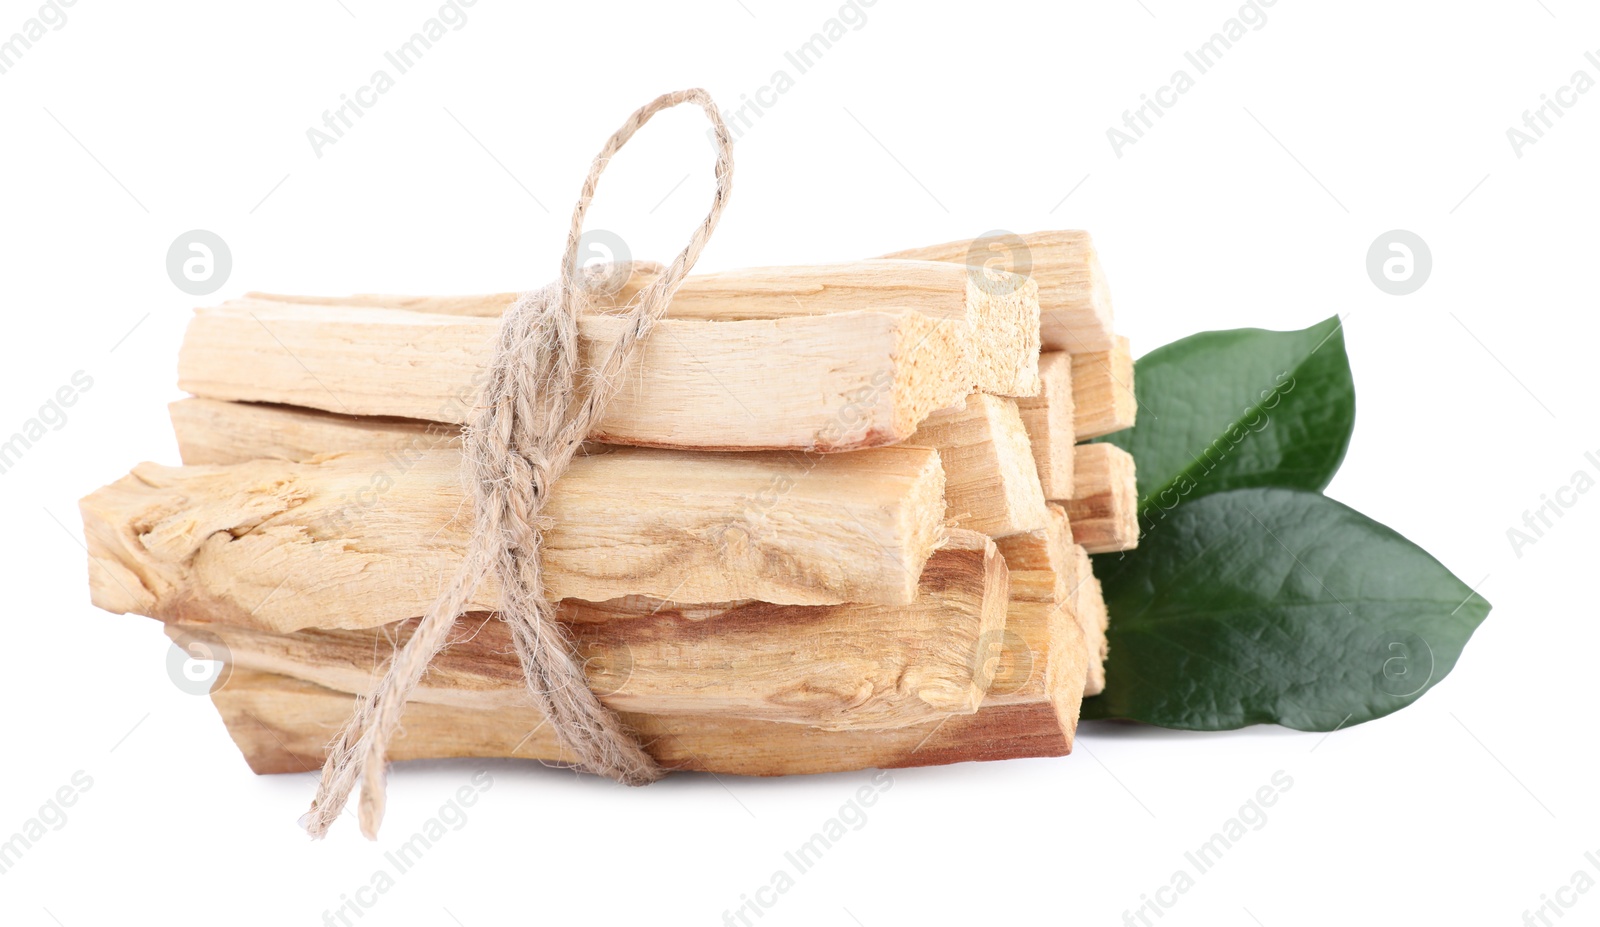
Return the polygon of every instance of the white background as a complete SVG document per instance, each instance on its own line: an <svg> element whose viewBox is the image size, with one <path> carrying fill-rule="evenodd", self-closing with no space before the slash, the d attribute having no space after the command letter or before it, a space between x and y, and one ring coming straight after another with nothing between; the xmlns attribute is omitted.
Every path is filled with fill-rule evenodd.
<svg viewBox="0 0 1600 927"><path fill-rule="evenodd" d="M1341 314L1360 396L1356 437L1331 495L1394 527L1434 554L1496 606L1451 677L1403 713L1326 737L1271 728L1207 735L1085 725L1073 757L894 772L892 790L758 923L823 925L1018 922L1118 924L1279 769L1295 784L1254 830L1159 921L1164 925L1518 924L1600 849L1594 791L1595 546L1600 492L1586 496L1519 558L1505 534L1600 451L1594 388L1597 91L1517 158L1505 133L1600 50L1600 15L1575 0L1410 3L1281 1L1139 142L1115 157L1105 133L1239 9L1233 2L879 3L740 138L734 198L699 268L848 259L1000 229L1089 228L1099 241L1123 329L1141 352L1198 330L1242 326L1298 328ZM839 7L835 2L528 4L483 0L339 142L316 157L305 135L438 8L431 0L124 4L82 0L0 80L0 292L3 296L0 432L11 433L79 369L95 383L55 430L0 479L6 593L0 836L9 835L79 769L94 780L68 817L0 878L0 919L19 926L121 924L139 911L175 923L317 924L482 765L466 761L397 768L383 838L369 845L348 820L319 844L296 828L314 778L251 775L206 698L180 693L165 671L168 641L148 618L106 615L89 606L75 500L143 460L178 461L165 410L188 310L244 291L457 293L533 287L552 277L571 202L593 152L630 111L665 90L704 85L728 108L759 89ZM682 775L641 791L534 766L490 763L494 787L359 923L486 926L505 922L722 924L871 774L760 781ZM655 120L606 175L591 226L618 230L638 257L669 258L710 201L710 154L699 115L686 107ZM215 230L232 246L233 276L214 297L186 297L165 275L167 245L190 228ZM1380 294L1364 270L1368 244L1391 228L1415 230L1432 246L1433 277L1409 297ZM35 1L3 0L0 38L35 14ZM1598 890L1578 898L1565 923L1600 923Z"/></svg>

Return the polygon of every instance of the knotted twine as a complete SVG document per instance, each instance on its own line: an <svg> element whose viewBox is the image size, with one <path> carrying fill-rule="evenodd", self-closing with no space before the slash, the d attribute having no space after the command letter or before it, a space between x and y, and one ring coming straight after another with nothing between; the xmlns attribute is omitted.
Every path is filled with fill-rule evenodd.
<svg viewBox="0 0 1600 927"><path fill-rule="evenodd" d="M462 565L424 615L418 627L330 747L315 800L301 823L313 837L321 838L342 811L357 780L361 781L360 822L364 835L374 840L384 812L388 744L398 727L406 701L480 585L493 572L501 587L500 617L508 623L529 691L559 740L585 770L631 785L648 784L665 774L628 728L589 688L573 642L546 597L539 550L549 519L541 514L549 493L605 410L643 342L712 235L730 192L733 162L731 138L715 104L703 89L691 89L665 94L633 113L596 155L573 211L559 279L541 289L521 296L504 315L483 389L463 434L463 475L472 501L474 528ZM688 102L699 104L713 125L717 151L716 188L711 208L681 253L622 312L628 324L597 367L583 371L579 357L578 318L589 306L594 276L581 277L577 259L585 217L600 177L611 159L655 113Z"/></svg>

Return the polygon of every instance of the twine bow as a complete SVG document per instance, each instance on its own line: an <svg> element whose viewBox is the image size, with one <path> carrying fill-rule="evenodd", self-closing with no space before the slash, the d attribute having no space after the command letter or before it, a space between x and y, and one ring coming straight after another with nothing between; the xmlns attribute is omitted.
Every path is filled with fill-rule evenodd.
<svg viewBox="0 0 1600 927"><path fill-rule="evenodd" d="M522 295L504 316L485 384L463 436L463 470L472 500L475 530L460 568L424 615L418 627L330 746L316 798L301 823L313 837L322 837L341 812L359 778L361 784L360 821L363 833L374 840L384 811L388 745L399 724L407 700L481 583L493 572L503 592L499 615L508 623L529 691L560 741L585 769L630 785L648 784L665 774L625 725L589 688L572 640L545 594L540 550L547 519L540 514L553 488L621 385L627 368L714 231L732 186L732 141L712 98L702 89L666 93L633 113L596 155L574 208L559 279L539 290ZM655 113L688 102L698 104L712 123L717 147L716 188L711 208L681 253L625 308L626 327L598 365L582 370L579 355L579 316L587 308L594 277L581 277L577 259L584 221L600 177L611 159Z"/></svg>

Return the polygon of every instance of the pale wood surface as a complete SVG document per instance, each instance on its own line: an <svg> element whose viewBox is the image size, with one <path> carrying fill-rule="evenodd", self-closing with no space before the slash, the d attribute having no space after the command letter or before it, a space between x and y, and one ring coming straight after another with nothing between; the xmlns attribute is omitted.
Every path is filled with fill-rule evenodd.
<svg viewBox="0 0 1600 927"><path fill-rule="evenodd" d="M968 398L964 409L942 411L929 417L907 443L937 448L946 474L947 515L959 525L997 538L1043 527L1046 522L1045 502L1028 437L1015 401L978 393Z"/></svg>
<svg viewBox="0 0 1600 927"><path fill-rule="evenodd" d="M1064 755L1070 753L1087 672L1087 649L1077 622L1065 610L1041 603L1011 603L1003 644L989 691L977 712L892 729L828 731L809 725L700 714L622 714L657 759L669 769L762 776L945 764L966 761ZM319 768L327 745L354 709L355 695L301 679L240 668L227 675L211 695L233 738L257 773L297 772ZM570 764L538 711L530 707L484 709L412 700L407 706L400 735L392 742L389 753L396 760L451 757L516 757Z"/></svg>
<svg viewBox="0 0 1600 927"><path fill-rule="evenodd" d="M1072 375L1077 439L1082 441L1132 427L1136 422L1137 404L1134 389L1134 363L1128 338L1116 336L1114 346L1108 351L1072 355Z"/></svg>
<svg viewBox="0 0 1600 927"><path fill-rule="evenodd" d="M460 435L457 427L395 418L346 416L289 406L188 398L169 405L183 463L191 465L234 464L265 458L303 463L323 455L362 452L382 453L398 463L422 450L460 447ZM1026 444L1018 429L1019 417L1010 400L975 393L962 407L937 414L904 446L927 446L939 451L946 478L947 514L964 526L1000 537L1042 522L1044 499L1021 455ZM795 454L795 466L807 466L821 457ZM605 452L605 445L594 444L590 451Z"/></svg>
<svg viewBox="0 0 1600 927"><path fill-rule="evenodd" d="M1074 542L1068 517L1062 506L1054 502L1047 504L1047 519L1044 527L998 539L996 543L1007 564L1012 599L1026 601L1056 603L1068 600L1073 588L1076 569L1069 556Z"/></svg>
<svg viewBox="0 0 1600 927"><path fill-rule="evenodd" d="M809 774L1064 755L1071 751L1071 738L1060 730L1058 717L1046 703L1003 704L968 715L951 716L943 723L881 731L823 731L810 726L724 717L625 715L625 719L647 742L649 752L669 770L755 776ZM289 677L240 670L211 695L229 733L252 770L259 774L314 772L321 768L328 742L339 734L355 706L355 696ZM411 701L387 755L394 761L468 757L517 758L568 765L574 760L559 747L542 716L532 708L485 711Z"/></svg>
<svg viewBox="0 0 1600 927"><path fill-rule="evenodd" d="M182 459L187 464L230 464L265 458L302 462L320 455L353 452L379 452L398 460L422 450L459 446L459 431L454 427L410 420L347 416L292 407L188 398L171 404L170 409ZM1031 448L1013 400L974 393L961 408L936 413L905 445L938 449L945 476L947 515L964 527L1000 537L1044 524L1044 496L1032 463ZM795 466L808 466L822 456L794 454Z"/></svg>
<svg viewBox="0 0 1600 927"><path fill-rule="evenodd" d="M779 606L754 602L695 607L634 597L606 603L562 602L557 611L583 659L589 684L612 709L662 714L689 712L811 724L828 730L898 727L976 711L990 685L994 647L1004 632L1008 603L1007 566L990 540L976 533L956 530L949 545L933 554L923 571L916 601L907 606ZM362 630L305 629L284 635L217 623L169 625L170 636L220 640L234 668L296 676L353 694L366 691L380 679L387 659L414 632L415 620ZM452 644L434 659L412 699L483 710L527 707L529 698L507 624L489 613L471 613L458 620Z"/></svg>
<svg viewBox="0 0 1600 927"><path fill-rule="evenodd" d="M1075 353L1104 351L1112 348L1113 314L1109 290L1089 232L1070 230L1051 230L1022 235L1020 249L1015 239L1001 236L959 241L896 252L886 258L945 261L995 268L986 274L1009 271L1029 276L1037 285L1041 317L1041 344L1044 351L1065 351Z"/></svg>
<svg viewBox="0 0 1600 927"><path fill-rule="evenodd" d="M1050 524L1044 529L999 539L996 543L1008 566L1012 600L1039 602L1067 608L1076 619L1083 634L1088 652L1088 662L1085 695L1099 694L1104 688L1108 614L1087 551L1075 542L1065 508L1056 503L1049 503Z"/></svg>
<svg viewBox="0 0 1600 927"><path fill-rule="evenodd" d="M1092 553L1129 550L1137 546L1139 530L1134 459L1127 451L1106 442L1077 445L1075 464L1075 487L1073 498L1064 502L1072 527L1074 539Z"/></svg>
<svg viewBox="0 0 1600 927"><path fill-rule="evenodd" d="M228 466L170 467L146 464L82 500L93 602L104 609L179 621L194 612L232 623L283 631L306 627L370 627L420 615L460 562L472 524L460 486L460 452L453 450L419 450L402 453L349 453L303 463L263 460ZM553 523L544 536L543 563L549 595L601 601L639 593L688 603L758 599L778 604L910 603L927 556L944 540L944 479L936 450L894 446L845 455L723 454L618 447L575 460L543 512ZM490 610L498 603L498 586L488 581L472 604Z"/></svg>
<svg viewBox="0 0 1600 927"><path fill-rule="evenodd" d="M593 438L619 444L722 449L796 448L834 451L896 443L909 436L928 414L956 403L974 387L968 362L974 336L968 323L907 309L736 321L664 320L645 343ZM391 416L459 424L466 421L478 393L499 324L496 319L358 307L243 299L196 311L179 354L179 386L200 397L290 404L352 415ZM580 319L582 361L593 364L626 325L620 317L591 313Z"/></svg>
<svg viewBox="0 0 1600 927"><path fill-rule="evenodd" d="M1038 387L1036 363L1042 326L1038 283L1000 271L973 275L966 267L937 258L925 260L875 260L835 264L762 267L689 275L682 283L667 307L667 319L715 321L771 320L857 311L901 312L913 309L933 319L965 322L971 389L1006 396L1034 395ZM518 297L513 292L458 296L412 296L377 294L330 297L256 293L249 296L272 301L394 309L485 318L498 318ZM596 296L592 301L601 310L627 304L654 277L655 269L635 266L629 279L613 294ZM1068 245L1061 256L1076 252Z"/></svg>
<svg viewBox="0 0 1600 927"><path fill-rule="evenodd" d="M825 314L848 310L902 310L910 307L941 319L964 319L975 332L971 361L975 390L1006 396L1031 396L1038 388L1036 361L1041 327L1037 285L1024 278L998 272L991 278L968 273L965 268L934 260L878 260L840 264L749 268L690 276L673 296L669 317L714 320L783 318L797 314ZM641 275L615 298L621 304L630 299Z"/></svg>
<svg viewBox="0 0 1600 927"><path fill-rule="evenodd" d="M1048 352L1040 356L1039 364L1041 387L1039 395L1016 400L1030 443L1042 489L1047 499L1071 498L1073 488L1074 445L1076 441L1075 405L1072 380L1073 358L1064 352Z"/></svg>
<svg viewBox="0 0 1600 927"><path fill-rule="evenodd" d="M1070 550L1073 567L1073 586L1071 602L1084 634L1088 655L1088 665L1085 688L1085 697L1097 695L1104 691L1106 680L1106 663L1109 651L1108 640L1109 616L1100 582L1094 574L1089 553L1083 546L1074 544Z"/></svg>
<svg viewBox="0 0 1600 927"><path fill-rule="evenodd" d="M173 403L171 409L185 463L233 463L265 455L300 461L327 451L372 450L402 456L420 448L455 444L458 438L453 428L408 420L356 418L287 407L221 402L191 398ZM1088 641L1090 654L1086 694L1103 691L1106 630L1106 611L1090 569L1086 553L1074 545L1063 508L1051 502L1049 527L1004 537L998 543L1009 565L1012 594L1017 599L1050 602L1069 601Z"/></svg>
<svg viewBox="0 0 1600 927"><path fill-rule="evenodd" d="M304 462L321 455L366 451L395 457L397 463L417 451L461 447L460 426L392 417L343 415L292 406L224 401L191 397L169 403L169 414L184 465L217 465L243 463L260 458Z"/></svg>
<svg viewBox="0 0 1600 927"><path fill-rule="evenodd" d="M1029 235L1033 282L968 272L962 255L824 268L764 268L689 278L652 343L676 333L717 358L707 364L694 349L640 367L630 422L591 437L625 443L728 449L801 447L833 451L904 441L906 446L845 455L715 454L767 465L696 473L687 516L617 525L645 496L673 494L643 471L594 483L595 496L627 497L574 531L572 583L601 604L567 601L561 611L589 657L590 681L670 768L768 775L1069 753L1082 694L1104 687L1105 605L1064 509L1043 502L1076 488L1075 360L1028 347L1029 319L1052 292L1041 326L1061 351L1088 352L1095 333L1082 310L1111 316L1098 263L1083 232ZM494 297L349 297L324 306L265 300L216 311L239 370L211 356L184 386L206 397L290 403L369 418L196 399L172 404L185 462L237 461L244 445L281 460L229 487L137 471L127 495L198 495L215 504L181 526L156 506L90 559L98 590L134 581L108 598L141 599L152 576L168 586L158 618L208 622L234 652L233 676L213 697L250 764L260 772L313 768L402 628L304 600L323 594L380 612L407 596L426 600L452 560L437 553L467 530L451 463L460 466L455 427L471 402L494 321L511 299ZM410 705L393 757L520 756L568 763L522 695L520 672L494 620L442 657ZM351 595L373 565L357 566L369 543L399 530L413 560L374 592ZM353 409L332 383L361 365L359 402L383 405L387 388L421 368L425 402L406 397L403 408ZM280 329L315 342L347 323L325 369L289 349ZM141 558L111 557L147 543L186 559L182 584ZM894 453L932 455L932 469L884 459L863 479L857 458ZM394 528L393 498L433 516L427 527ZM583 317L586 351L609 344L604 312ZM758 360L777 343L816 346L801 362ZM305 479L286 489L270 467L309 467L338 477ZM320 544L337 567L320 581L299 549ZM795 383L821 382L829 399L794 400ZM1000 545L938 523L943 516L1001 538ZM200 576L230 576L239 585L217 596ZM284 355L264 378L252 368L272 347ZM553 537L585 509L551 513ZM790 339L733 326L787 324ZM708 399L701 372L710 366L724 399ZM279 528L284 540L228 557ZM394 333L366 307L416 328ZM1041 456L1033 432L1064 436ZM866 590L888 605L845 605ZM468 325L488 322L479 345L469 345ZM353 452L316 460L341 438ZM397 470L393 484L376 491L372 476ZM786 411L770 418L765 388ZM982 659L998 635L998 659Z"/></svg>

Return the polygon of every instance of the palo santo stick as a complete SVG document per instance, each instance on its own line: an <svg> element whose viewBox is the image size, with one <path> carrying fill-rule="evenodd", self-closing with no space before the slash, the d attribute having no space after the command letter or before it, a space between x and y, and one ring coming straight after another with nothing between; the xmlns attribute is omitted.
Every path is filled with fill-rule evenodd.
<svg viewBox="0 0 1600 927"><path fill-rule="evenodd" d="M665 768L685 772L700 771L724 775L781 776L1067 755L1072 738L1058 730L1056 716L1038 703L1016 703L951 717L935 730L928 725L882 731L827 732L800 725L722 717L625 715L624 720L647 741L647 749ZM315 772L324 764L327 746L347 722L356 705L356 696L290 677L241 670L232 674L226 685L211 694L230 736L256 774ZM573 764L575 759L558 745L542 715L532 708L487 711L411 701L387 752L390 760L458 758L518 758L558 764Z"/></svg>
<svg viewBox="0 0 1600 927"><path fill-rule="evenodd" d="M1010 595L1015 600L1056 604L1070 601L1076 584L1077 567L1072 554L1074 543L1071 527L1065 510L1056 502L1047 505L1047 523L1043 528L998 539L996 544L1008 567Z"/></svg>
<svg viewBox="0 0 1600 927"><path fill-rule="evenodd" d="M1012 599L1065 606L1075 618L1086 641L1088 662L1085 696L1103 692L1108 616L1098 582L1094 577L1088 553L1074 541L1067 514L1060 504L1050 503L1050 524L1044 529L999 539L995 541L1008 566Z"/></svg>
<svg viewBox="0 0 1600 927"><path fill-rule="evenodd" d="M1084 693L1086 697L1100 694L1104 691L1106 679L1105 666L1108 655L1108 639L1109 615L1099 580L1094 576L1089 552L1080 545L1073 544L1071 550L1071 559L1073 566L1073 586L1071 602L1084 634L1088 653L1088 668Z"/></svg>
<svg viewBox="0 0 1600 927"><path fill-rule="evenodd" d="M909 307L897 312L857 312L742 321L663 320L645 344L592 438L618 444L725 449L795 448L834 451L896 443L909 436L929 413L955 404L972 388L966 360L974 336L964 319L941 319ZM466 421L479 390L499 323L494 319L244 299L195 312L180 352L180 388L206 398L283 403L355 415L392 416L457 424ZM620 336L625 320L592 312L579 320L581 363L590 365Z"/></svg>
<svg viewBox="0 0 1600 927"><path fill-rule="evenodd" d="M900 261L879 260L844 264L754 268L690 276L674 295L668 313L671 318L715 320L784 318L798 314L827 314L847 310L897 310L911 307L941 319L964 319L974 331L970 361L975 390L1003 396L1026 396L1036 394L1040 323L1038 285L1024 278L999 272L992 277L968 273L965 268L937 261ZM616 298L620 304L631 298L630 287L642 283L640 274Z"/></svg>
<svg viewBox="0 0 1600 927"><path fill-rule="evenodd" d="M900 251L884 257L898 259L946 261L986 268L978 276L994 276L1006 270L1027 276L1038 286L1042 350L1078 353L1106 351L1112 348L1113 314L1108 287L1089 233L1082 231L1041 231L1021 236L1006 234ZM1003 264L998 269L987 269L992 260Z"/></svg>
<svg viewBox="0 0 1600 927"><path fill-rule="evenodd" d="M749 268L686 277L667 308L668 319L716 321L769 320L857 311L901 312L912 308L934 319L963 321L969 330L968 359L973 389L1000 395L1023 396L1037 392L1036 358L1039 348L1038 287L1030 281L1008 274L976 275L944 262L875 260L840 264ZM498 318L518 296L501 293L476 296L411 297L370 294L333 298L251 294L271 300L403 309L420 312ZM615 292L595 296L599 308L624 306L655 278L655 270L637 267Z"/></svg>
<svg viewBox="0 0 1600 927"><path fill-rule="evenodd" d="M1073 467L1076 432L1072 375L1073 357L1060 351L1041 354L1039 363L1041 390L1037 396L1015 400L1030 442L1041 485L1046 498L1053 499L1071 498L1073 490Z"/></svg>
<svg viewBox="0 0 1600 927"><path fill-rule="evenodd" d="M997 538L1044 527L1046 520L1045 502L1028 437L1015 401L982 394L973 394L963 409L942 411L929 417L907 443L937 448L945 470L947 514L962 526Z"/></svg>
<svg viewBox="0 0 1600 927"><path fill-rule="evenodd" d="M1074 539L1092 553L1130 550L1138 545L1139 530L1134 458L1126 451L1107 442L1077 445L1075 461L1075 487L1073 498L1064 503L1071 523Z"/></svg>
<svg viewBox="0 0 1600 927"><path fill-rule="evenodd" d="M184 465L217 465L241 463L263 458L303 463L321 455L357 452L370 452L390 456L397 469L406 469L402 461L417 451L461 447L460 426L398 418L349 416L290 406L222 401L190 397L169 403L169 412Z"/></svg>
<svg viewBox="0 0 1600 927"><path fill-rule="evenodd" d="M758 602L719 606L687 606L634 598L599 604L566 600L557 615L573 635L590 687L614 710L659 714L696 713L808 724L827 730L900 727L976 711L988 688L1007 613L1007 569L992 541L973 532L956 530L948 546L932 554L922 574L917 601L908 606L776 606ZM382 677L383 660L415 631L415 620L364 630L306 630L284 635L217 624L168 626L176 640L188 635L219 639L234 668L306 677L344 691L365 692ZM530 701L507 624L490 614L475 613L459 619L454 643L436 656L413 699L482 710L526 708Z"/></svg>
<svg viewBox="0 0 1600 927"><path fill-rule="evenodd" d="M668 769L765 776L944 764L967 761L1066 755L1071 749L1087 671L1087 653L1079 626L1064 610L1040 603L1013 602L1008 609L1007 630L990 690L977 712L892 729L826 731L807 725L700 714L622 713L622 720L639 735L649 752ZM341 674L328 667L299 664L296 677L238 669L211 696L236 743L257 773L297 772L320 767L327 744L349 718L356 696L339 690ZM407 704L401 730L388 749L391 760L455 757L514 757L569 764L574 759L560 748L543 716L534 708L473 708L422 700L442 698L437 687L425 687ZM497 657L515 663L509 653Z"/></svg>
<svg viewBox="0 0 1600 927"><path fill-rule="evenodd" d="M82 500L93 601L101 608L177 621L196 613L239 625L285 631L311 626L370 627L423 614L440 584L457 570L473 526L465 515L458 450L430 450L403 456L351 452L304 464L263 460L229 466L176 468L147 464ZM923 565L944 536L943 474L935 450L891 446L847 455L815 455L802 470L778 454L716 454L624 448L575 459L543 512L552 520L541 549L548 595L600 601L638 594L679 601L724 602L750 598L780 604L911 603ZM489 610L499 603L499 588L491 579L477 592L470 607ZM741 523L731 514L753 508L765 518Z"/></svg>
<svg viewBox="0 0 1600 927"><path fill-rule="evenodd" d="M1082 441L1132 427L1135 423L1137 406L1134 390L1134 364L1128 339L1117 335L1113 348L1107 351L1072 355L1072 375L1077 439Z"/></svg>
<svg viewBox="0 0 1600 927"><path fill-rule="evenodd" d="M320 455L365 451L384 454L399 466L405 458L428 449L459 446L459 431L453 427L407 420L354 417L292 407L189 398L169 405L184 464L234 464L265 457L302 463ZM945 474L947 513L965 527L997 537L1043 526L1045 504L1016 405L1012 400L975 393L962 409L935 413L908 443L938 449ZM746 522L766 519L759 498L742 499L737 515ZM787 462L796 473L821 461L821 455L793 454ZM788 469L776 479L787 479Z"/></svg>

